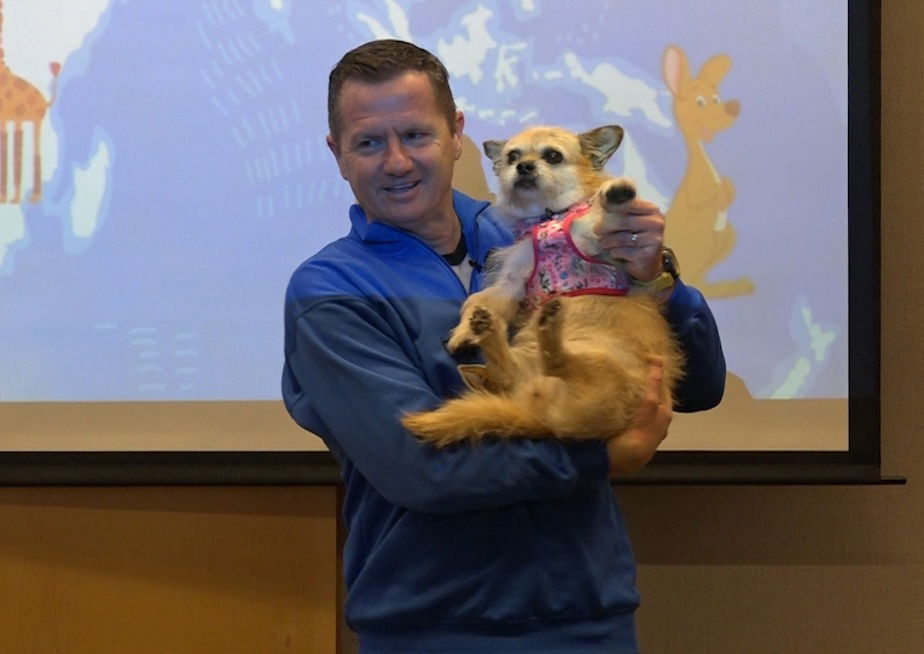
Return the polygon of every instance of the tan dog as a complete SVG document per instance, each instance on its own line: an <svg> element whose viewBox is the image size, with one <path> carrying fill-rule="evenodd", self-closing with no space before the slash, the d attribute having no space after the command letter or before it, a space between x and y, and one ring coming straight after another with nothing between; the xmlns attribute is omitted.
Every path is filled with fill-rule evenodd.
<svg viewBox="0 0 924 654"><path fill-rule="evenodd" d="M618 126L606 126L580 134L549 127L531 128L505 142L489 141L483 144L500 182L498 211L527 230L525 236L495 256L491 285L467 298L447 346L452 352L470 344L481 346L487 365L459 367L471 389L435 410L405 415L402 423L424 440L441 446L465 439L477 440L489 435L500 437L555 437L569 439L607 439L625 431L644 393L652 359L664 360L662 391L668 400L681 373L682 356L658 303L647 294L633 291L618 262L608 261L594 229L603 221L616 230L624 218L627 203L635 197L635 187L626 179L609 177L602 169L621 141L624 132ZM585 279L612 281L610 287L575 281L578 287L560 292L552 287L542 251L553 243L572 243L578 252L565 266L566 278L584 265ZM534 308L509 344L508 328L517 318L524 304ZM564 220L546 215L571 208Z"/></svg>

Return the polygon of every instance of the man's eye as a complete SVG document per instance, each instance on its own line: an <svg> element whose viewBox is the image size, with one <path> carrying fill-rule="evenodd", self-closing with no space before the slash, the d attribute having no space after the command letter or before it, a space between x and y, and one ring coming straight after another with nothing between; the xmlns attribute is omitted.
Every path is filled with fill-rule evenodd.
<svg viewBox="0 0 924 654"><path fill-rule="evenodd" d="M543 153L543 158L546 162L550 164L555 164L563 162L563 155L557 150L551 148L547 148Z"/></svg>
<svg viewBox="0 0 924 654"><path fill-rule="evenodd" d="M515 163L519 158L519 152L514 150L509 152L507 156L507 163L511 165Z"/></svg>

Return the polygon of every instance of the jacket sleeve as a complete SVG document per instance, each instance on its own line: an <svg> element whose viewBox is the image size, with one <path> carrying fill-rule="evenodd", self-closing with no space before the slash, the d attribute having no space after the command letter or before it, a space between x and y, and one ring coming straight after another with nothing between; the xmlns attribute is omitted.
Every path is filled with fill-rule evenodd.
<svg viewBox="0 0 924 654"><path fill-rule="evenodd" d="M679 279L667 305L667 317L679 341L685 356L685 373L675 395L675 411L690 412L708 409L717 406L723 397L726 374L726 365L716 322L703 296L697 289L684 285Z"/></svg>
<svg viewBox="0 0 924 654"><path fill-rule="evenodd" d="M567 444L551 440L492 440L440 449L424 444L404 429L399 420L403 412L434 408L439 402L417 366L399 346L387 323L362 299L349 297L320 301L289 319L284 390L287 408L298 423L321 436L342 464L346 460L389 502L420 512L451 513L497 507L522 501L565 497L584 485L607 480L608 460L605 445L600 441Z"/></svg>

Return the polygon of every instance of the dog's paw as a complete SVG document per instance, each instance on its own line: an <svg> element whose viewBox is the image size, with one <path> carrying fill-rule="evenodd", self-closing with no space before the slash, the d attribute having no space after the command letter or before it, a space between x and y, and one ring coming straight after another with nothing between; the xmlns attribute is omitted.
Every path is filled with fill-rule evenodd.
<svg viewBox="0 0 924 654"><path fill-rule="evenodd" d="M493 328L493 318L489 311L478 305L466 308L458 325L452 331L446 347L453 354L467 352L475 349L487 333Z"/></svg>
<svg viewBox="0 0 924 654"><path fill-rule="evenodd" d="M453 355L466 353L472 350L476 347L475 339L470 332L467 324L460 324L450 332L450 337L446 343L446 349Z"/></svg>
<svg viewBox="0 0 924 654"><path fill-rule="evenodd" d="M561 314L562 306L560 298L553 298L545 303L539 311L539 317L536 323L539 330L539 337L540 341L550 338L555 338L553 335L559 332L561 328Z"/></svg>
<svg viewBox="0 0 924 654"><path fill-rule="evenodd" d="M489 311L482 307L475 307L473 310L469 319L469 326L472 334L476 337L482 337L493 329L493 318Z"/></svg>
<svg viewBox="0 0 924 654"><path fill-rule="evenodd" d="M600 190L601 199L604 210L609 211L618 211L626 204L636 198L637 192L634 183L624 177L607 181Z"/></svg>
<svg viewBox="0 0 924 654"><path fill-rule="evenodd" d="M562 307L561 299L557 298L554 298L543 304L538 320L538 324L540 328L548 328L553 326L558 321Z"/></svg>

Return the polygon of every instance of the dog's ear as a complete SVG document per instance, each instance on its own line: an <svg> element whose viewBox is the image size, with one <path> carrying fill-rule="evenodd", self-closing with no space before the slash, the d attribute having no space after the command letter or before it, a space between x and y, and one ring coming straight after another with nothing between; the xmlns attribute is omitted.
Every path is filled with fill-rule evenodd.
<svg viewBox="0 0 924 654"><path fill-rule="evenodd" d="M483 143L483 148L486 155L495 163L497 163L501 155L501 153L507 141L493 140L488 140Z"/></svg>
<svg viewBox="0 0 924 654"><path fill-rule="evenodd" d="M624 131L619 125L607 125L579 134L578 139L580 143L582 152L588 157L594 169L602 170L606 163L620 145L624 135Z"/></svg>
<svg viewBox="0 0 924 654"><path fill-rule="evenodd" d="M489 376L485 364L459 364L457 369L466 385L469 389L477 391L485 391L489 381Z"/></svg>

